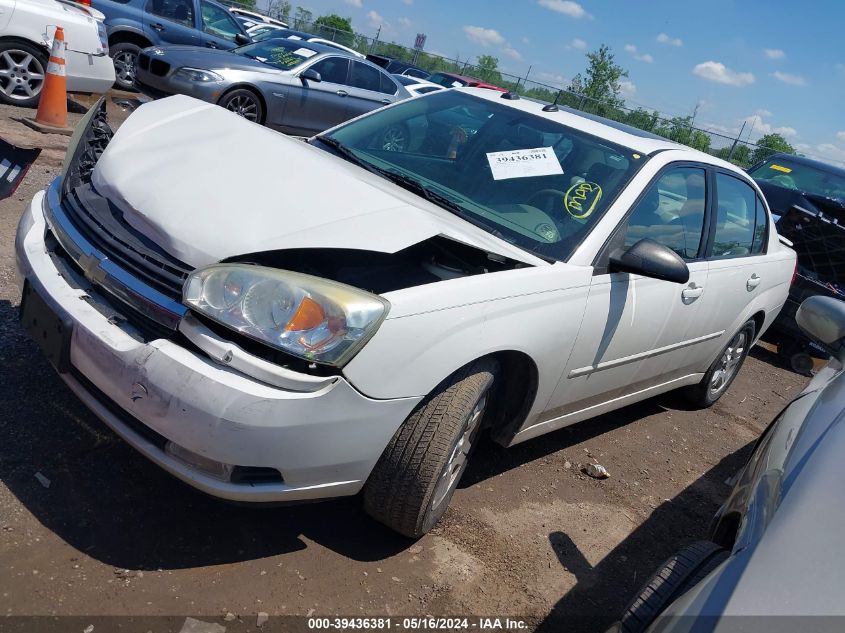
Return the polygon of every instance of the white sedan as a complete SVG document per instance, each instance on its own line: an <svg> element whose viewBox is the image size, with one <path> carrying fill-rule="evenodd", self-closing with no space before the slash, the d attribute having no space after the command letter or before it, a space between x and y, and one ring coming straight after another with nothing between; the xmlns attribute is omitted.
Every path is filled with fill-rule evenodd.
<svg viewBox="0 0 845 633"><path fill-rule="evenodd" d="M37 106L43 86L56 25L63 26L66 47L65 53L67 89L71 92L103 93L111 87L115 79L114 69L108 54L108 44L104 23L104 15L95 9L74 3L55 0L0 0L0 103L29 107Z"/></svg>
<svg viewBox="0 0 845 633"><path fill-rule="evenodd" d="M482 430L507 447L669 390L684 388L694 405L709 406L727 390L751 347L782 308L795 264L795 253L779 240L765 201L752 179L729 163L628 127L485 89L456 89L404 101L353 120L304 143L248 122L221 108L180 95L142 105L106 144L104 109L95 107L81 125L90 127L71 147L66 169L23 213L16 239L17 266L24 280L21 319L71 389L126 441L173 475L215 496L246 502L298 501L362 493L366 511L408 537L424 534L444 514ZM383 134L399 125L415 131L405 148L384 149Z"/></svg>

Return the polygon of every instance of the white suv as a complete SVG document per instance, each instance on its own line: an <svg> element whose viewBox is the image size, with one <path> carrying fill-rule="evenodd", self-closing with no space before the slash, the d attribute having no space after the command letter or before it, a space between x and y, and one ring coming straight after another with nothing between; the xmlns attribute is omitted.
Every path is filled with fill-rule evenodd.
<svg viewBox="0 0 845 633"><path fill-rule="evenodd" d="M110 88L115 78L113 66L108 56L108 46L102 13L86 6L57 0L0 0L0 103L29 107L37 105L44 83L47 64L56 26L63 27L66 46L65 54L67 87L69 92L102 93Z"/></svg>

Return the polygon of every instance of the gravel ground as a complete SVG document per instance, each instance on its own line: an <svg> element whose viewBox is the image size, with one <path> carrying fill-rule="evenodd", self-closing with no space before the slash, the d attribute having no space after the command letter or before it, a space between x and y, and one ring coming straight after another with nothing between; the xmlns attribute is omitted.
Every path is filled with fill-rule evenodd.
<svg viewBox="0 0 845 633"><path fill-rule="evenodd" d="M224 504L180 484L128 447L74 398L16 322L20 295L14 280L13 232L25 203L57 173L67 138L35 134L14 120L26 112L5 107L0 108L0 136L13 143L46 148L16 195L0 203L0 573L0 615L79 615L55 630L83 630L92 616L175 616L158 630L178 630L187 614L238 631L256 626L258 613L314 615L509 615L529 618L532 628L545 631L601 631L612 621L660 561L681 546L704 535L710 518L730 490L724 482L742 465L761 430L807 380L784 369L766 347L756 347L729 392L711 410L689 411L670 393L506 450L490 443L481 446L441 526L415 543L399 537L364 516L358 498L273 509L253 509ZM584 476L579 467L593 458L607 467L612 477L599 481ZM49 479L49 488L40 483L37 473ZM118 120L126 114L110 105Z"/></svg>

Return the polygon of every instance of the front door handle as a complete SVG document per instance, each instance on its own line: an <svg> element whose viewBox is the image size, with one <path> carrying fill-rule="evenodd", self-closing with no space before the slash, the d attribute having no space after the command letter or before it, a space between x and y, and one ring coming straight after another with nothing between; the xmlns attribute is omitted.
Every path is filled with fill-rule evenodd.
<svg viewBox="0 0 845 633"><path fill-rule="evenodd" d="M747 290L750 291L754 290L761 282L761 278L755 273L747 280L746 284Z"/></svg>
<svg viewBox="0 0 845 633"><path fill-rule="evenodd" d="M391 103L392 102L388 99L383 99L382 98L381 103L387 105Z"/></svg>
<svg viewBox="0 0 845 633"><path fill-rule="evenodd" d="M340 89L341 90L337 90L336 93L338 96L345 97L348 95L348 92L344 90Z"/></svg>
<svg viewBox="0 0 845 633"><path fill-rule="evenodd" d="M216 49L220 47L215 42L211 41L206 41L205 46L207 47Z"/></svg>
<svg viewBox="0 0 845 633"><path fill-rule="evenodd" d="M682 299L695 299L699 297L703 294L704 288L703 286L698 286L695 282L691 282L682 292Z"/></svg>
<svg viewBox="0 0 845 633"><path fill-rule="evenodd" d="M151 28L157 31L162 32L166 29L165 28L163 24L159 23L153 23L152 25L151 23Z"/></svg>

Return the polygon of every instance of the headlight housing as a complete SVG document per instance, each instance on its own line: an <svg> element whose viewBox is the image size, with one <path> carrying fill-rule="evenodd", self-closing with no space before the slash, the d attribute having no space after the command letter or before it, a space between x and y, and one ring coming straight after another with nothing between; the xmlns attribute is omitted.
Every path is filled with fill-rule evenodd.
<svg viewBox="0 0 845 633"><path fill-rule="evenodd" d="M174 74L174 78L180 79L193 82L207 83L210 82L218 82L224 79L218 74L208 70L199 69L187 67L183 67L176 70Z"/></svg>
<svg viewBox="0 0 845 633"><path fill-rule="evenodd" d="M65 158L63 162L61 175L63 196L69 191L85 182L89 182L95 166L113 136L113 132L109 126L107 119L105 98L101 97L78 122L70 139Z"/></svg>
<svg viewBox="0 0 845 633"><path fill-rule="evenodd" d="M194 271L185 282L183 290L183 303L195 311L247 336L290 354L315 363L342 366L370 339L386 316L390 304L379 296L339 283L300 273L247 264L216 264Z"/></svg>

